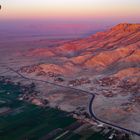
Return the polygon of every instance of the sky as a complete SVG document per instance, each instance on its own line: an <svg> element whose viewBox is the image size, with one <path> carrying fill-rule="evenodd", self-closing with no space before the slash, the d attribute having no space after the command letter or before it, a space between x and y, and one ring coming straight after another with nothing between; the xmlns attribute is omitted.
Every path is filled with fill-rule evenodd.
<svg viewBox="0 0 140 140"><path fill-rule="evenodd" d="M0 4L2 5L2 9L0 12L0 20L5 19L57 19L72 20L70 19L77 20L81 20L83 19L88 20L92 19L103 20L107 20L107 19L111 20L118 19L118 20L125 19L133 22L139 22L140 18L140 0L0 0Z"/></svg>
<svg viewBox="0 0 140 140"><path fill-rule="evenodd" d="M74 36L78 37L85 36L92 34L96 32L105 30L120 23L140 23L140 0L0 0L0 5L2 5L2 9L0 11L0 33L16 34L25 35L32 34L49 35L64 36L68 35L69 36Z"/></svg>

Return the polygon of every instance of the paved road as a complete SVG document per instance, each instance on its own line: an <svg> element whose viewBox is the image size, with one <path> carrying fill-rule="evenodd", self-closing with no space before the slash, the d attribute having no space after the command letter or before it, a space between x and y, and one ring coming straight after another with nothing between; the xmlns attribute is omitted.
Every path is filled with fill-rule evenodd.
<svg viewBox="0 0 140 140"><path fill-rule="evenodd" d="M93 109L93 103L95 96L96 95L92 95L92 97L89 104L89 111L92 117L98 121L102 123L110 126L114 128L116 128L129 133L132 134L134 134L140 136L140 133L138 133L134 131L124 128L120 126L118 126L114 124L107 122L98 118L95 113Z"/></svg>
<svg viewBox="0 0 140 140"><path fill-rule="evenodd" d="M140 133L138 133L134 131L124 128L120 126L118 126L114 124L107 122L98 118L95 113L93 109L93 103L95 96L95 94L84 90L78 89L72 87L60 85L55 83L42 80L31 78L26 77L17 71L12 68L6 66L9 70L14 72L23 78L28 80L32 80L46 83L61 87L69 89L76 90L80 92L85 92L83 93L90 94L92 96L90 102L89 101L89 105L88 109L89 107L89 112L92 117L97 121L101 123L105 124L114 128L116 128L129 133L132 134L136 134L134 135L140 136Z"/></svg>

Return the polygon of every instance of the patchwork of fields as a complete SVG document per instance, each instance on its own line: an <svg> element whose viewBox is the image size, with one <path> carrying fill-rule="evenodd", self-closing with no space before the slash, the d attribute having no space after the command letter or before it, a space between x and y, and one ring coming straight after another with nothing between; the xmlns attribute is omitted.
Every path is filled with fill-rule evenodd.
<svg viewBox="0 0 140 140"><path fill-rule="evenodd" d="M5 83L2 81L0 81L0 140L48 140L79 140L83 138L82 133L83 132L88 135L84 135L84 137L88 137L87 140L93 139L104 140L103 136L99 133L94 134L94 132L88 132L84 132L84 126L80 133L80 131L76 131L79 133L75 133L75 130L79 128L84 125L86 125L84 123L75 119L71 117L69 113L48 107L42 107L31 104L24 101L17 100L20 93L21 95L21 87L20 85L16 85L12 83Z"/></svg>

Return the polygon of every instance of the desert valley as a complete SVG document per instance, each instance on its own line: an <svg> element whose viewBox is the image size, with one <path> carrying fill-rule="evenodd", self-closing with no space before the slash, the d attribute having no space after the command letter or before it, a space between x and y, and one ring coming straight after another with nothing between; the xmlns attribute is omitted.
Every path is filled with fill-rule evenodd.
<svg viewBox="0 0 140 140"><path fill-rule="evenodd" d="M22 95L21 93L16 96L19 101L23 101L43 107L45 106L57 109L71 114L72 117L90 124L97 124L97 126L102 125L106 128L110 127L114 129L109 136L113 137L115 137L116 133L124 133L129 134L129 138L135 139L139 139L140 133L140 54L140 24L121 23L102 32L98 32L90 36L76 39L48 39L34 38L30 40L19 39L15 39L16 37L10 40L11 37L0 40L0 82L10 83L21 87ZM8 106L0 108L0 115L5 114L11 110ZM0 105L3 104L3 96L0 95ZM91 135L88 135L90 140ZM5 93L9 94L11 93L7 92ZM55 138L59 140L59 137ZM117 138L118 140L122 138Z"/></svg>

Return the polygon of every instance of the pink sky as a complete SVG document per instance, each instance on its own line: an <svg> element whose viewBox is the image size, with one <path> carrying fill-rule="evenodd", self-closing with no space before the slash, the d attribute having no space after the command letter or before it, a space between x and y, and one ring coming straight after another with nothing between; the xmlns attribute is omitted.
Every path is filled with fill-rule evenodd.
<svg viewBox="0 0 140 140"><path fill-rule="evenodd" d="M23 33L30 34L28 33L37 34L55 34L59 35L62 34L83 36L84 35L88 35L96 32L97 31L101 31L105 29L113 26L117 24L126 22L133 23L140 23L140 0L1 0L0 5L2 5L2 9L0 12L0 31L6 30L9 33L13 34L13 32L19 32L19 34L25 34Z"/></svg>
<svg viewBox="0 0 140 140"><path fill-rule="evenodd" d="M99 19L128 19L132 21L134 21L133 20L138 22L140 19L140 0L5 0L7 1L3 0L1 1L2 7L2 9L0 13L0 19L71 19L75 20L80 19L88 19L86 20L93 18L98 20Z"/></svg>

